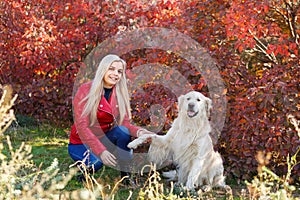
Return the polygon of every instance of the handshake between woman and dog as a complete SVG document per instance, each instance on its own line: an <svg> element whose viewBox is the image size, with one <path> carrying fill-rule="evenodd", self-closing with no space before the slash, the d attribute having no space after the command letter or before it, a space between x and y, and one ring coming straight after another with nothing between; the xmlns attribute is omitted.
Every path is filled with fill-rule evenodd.
<svg viewBox="0 0 300 200"><path fill-rule="evenodd" d="M209 134L211 132L211 128L208 117L212 106L212 101L199 92L193 91L178 97L178 116L174 121L171 127L165 135L147 134L141 136L129 143L127 147L134 149L136 148L150 138L151 138L151 144L148 153L149 161L158 165L160 165L166 160L171 159L176 164L177 168L176 173L164 173L168 178L173 179L177 178L179 184L185 185L187 189L191 190L200 187L205 191L209 191L214 187L219 187L224 189L227 191L231 191L230 186L226 185L225 182L223 162L220 154L213 149L213 144Z"/></svg>

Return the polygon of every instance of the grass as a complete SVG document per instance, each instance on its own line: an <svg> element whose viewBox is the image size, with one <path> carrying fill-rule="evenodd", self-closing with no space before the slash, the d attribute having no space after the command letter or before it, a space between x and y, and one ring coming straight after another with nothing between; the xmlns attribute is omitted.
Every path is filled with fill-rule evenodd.
<svg viewBox="0 0 300 200"><path fill-rule="evenodd" d="M55 129L47 125L43 125L45 126L24 128L24 127L15 128L10 129L6 135L9 135L12 145L16 147L20 146L22 142L24 142L32 147L33 161L37 166L46 167L52 164L54 158L58 159L61 170L67 170L71 163L71 159L69 158L67 150L68 138L67 132L62 129Z"/></svg>
<svg viewBox="0 0 300 200"><path fill-rule="evenodd" d="M68 135L68 130L54 128L48 125L44 125L40 126L35 126L25 127L15 126L7 131L5 135L9 135L11 143L14 149L19 148L23 142L31 146L32 160L34 164L41 170L46 168L51 165L54 159L57 158L58 162L59 174L63 174L68 172L70 167L74 163L68 154L67 148L69 140ZM107 188L107 193L109 193L113 186L120 180L119 171L108 167L104 166L101 170L94 175L95 179L102 184ZM136 189L131 195L129 190L124 188L119 188L118 192L115 195L114 199L118 200L125 199L130 195L137 198L138 192ZM65 189L70 191L82 188L84 187L83 184L77 181L76 177L75 175L67 185ZM6 136L2 136L1 141L2 140L5 146L3 153L8 156L9 156L7 143Z"/></svg>
<svg viewBox="0 0 300 200"><path fill-rule="evenodd" d="M5 135L10 136L12 146L16 149L24 142L25 144L30 145L32 149L31 151L33 164L40 170L44 170L52 164L55 158L58 160L58 168L59 170L58 175L68 174L69 168L73 163L72 159L69 156L67 151L68 139L68 130L60 129L44 124L40 126L34 126L26 127L14 126L8 130L4 136L1 139L5 147L3 153L9 156L9 152ZM148 181L148 174L141 176L137 174L135 176L141 186L135 190L126 188L121 186L114 189L114 187L118 181L120 181L119 171L105 166L92 177L104 187L104 194L101 196L106 196L110 199L121 200L130 198L131 199L150 199L148 198L140 198L144 195L145 197L153 195L159 195L159 199L175 199L175 197L170 198L170 190L174 194L178 195L182 192L180 188L170 187L170 183L167 183L158 177L153 178L155 186L151 187ZM247 191L245 185L239 184L234 180L226 180L227 184L231 186L233 190L233 196L230 196L230 199L239 200L250 199L245 197L249 194L242 194ZM86 188L87 186L77 181L76 176L72 176L74 177L69 181L64 189L66 191L73 191ZM221 191L217 191L217 190L204 195L201 199L214 199L221 200L229 199L228 195ZM193 199L195 198L190 198L192 194L190 195L183 194L180 199ZM140 190L143 192L139 194ZM155 171L152 175L156 173Z"/></svg>
<svg viewBox="0 0 300 200"><path fill-rule="evenodd" d="M67 151L68 139L68 130L61 129L55 128L49 125L44 124L40 126L30 126L28 127L14 126L7 131L5 135L9 135L13 147L18 148L23 142L28 145L32 146L32 160L34 164L38 169L42 170L50 166L56 157L58 161L59 174L63 174L68 172L70 167L73 163L72 159L69 156ZM108 167L104 167L94 175L95 179L107 189L104 190L108 195L111 191L113 186L120 180L119 171ZM132 199L137 199L139 194L139 188L133 190L129 190L124 187L119 187L114 195L114 199L119 200L127 199L130 195ZM64 189L70 191L79 189L84 187L82 183L81 183L76 180L76 176L75 175ZM143 183L147 180L147 174L143 177L136 174L136 177L141 184L141 187L144 187ZM3 153L9 156L7 145ZM5 145L5 136L2 136L2 140ZM219 199L224 199L221 194ZM170 189L168 189L164 192L169 192Z"/></svg>

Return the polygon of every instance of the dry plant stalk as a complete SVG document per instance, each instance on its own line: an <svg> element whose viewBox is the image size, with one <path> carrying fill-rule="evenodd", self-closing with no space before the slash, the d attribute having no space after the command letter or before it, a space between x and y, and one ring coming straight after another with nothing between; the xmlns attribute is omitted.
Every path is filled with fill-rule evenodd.
<svg viewBox="0 0 300 200"><path fill-rule="evenodd" d="M288 115L288 118L293 126L294 126L296 131L297 131L299 139L300 139L300 131L299 124L300 126L300 121L295 118L294 116L290 115Z"/></svg>
<svg viewBox="0 0 300 200"><path fill-rule="evenodd" d="M13 90L11 86L9 85L3 85L5 86L0 85L0 90L2 90L2 95L0 101L0 135L2 135L7 129L15 119L15 116L12 107L17 97L17 95L14 95L13 97Z"/></svg>
<svg viewBox="0 0 300 200"><path fill-rule="evenodd" d="M76 167L81 174L84 175L84 180L83 184L85 189L84 190L72 192L71 196L73 200L76 196L80 196L80 199L84 199L95 200L101 197L101 199L106 200L113 200L115 199L115 195L119 186L123 180L124 178L116 182L115 182L113 186L106 184L101 183L100 179L97 180L94 176L94 169L90 170L89 170L88 166L85 165L85 160L89 158L89 152L88 150L86 156L82 161L78 161L71 165L70 164L70 168ZM127 199L131 199L132 194L131 190L130 193ZM101 173L104 173L104 169L103 172Z"/></svg>
<svg viewBox="0 0 300 200"><path fill-rule="evenodd" d="M60 200L68 199L72 196L75 197L71 199L85 199L84 191L80 191L64 192L63 189L75 174L75 171L71 169L67 175L58 175L58 164L57 159L54 159L52 165L43 170L37 168L32 161L31 146L24 143L21 144L19 148L15 150L12 144L9 136L6 137L5 146L1 139L0 144L0 199L31 199L62 199ZM12 108L17 97L17 95L13 95L13 88L9 85L0 86L0 91L1 95L0 104L0 135L1 137L15 119L14 112ZM8 153L3 153L4 149Z"/></svg>
<svg viewBox="0 0 300 200"><path fill-rule="evenodd" d="M159 173L156 169L156 165L149 165L151 166L145 165L141 172L141 175L143 175L143 171L144 171L146 167L150 167L149 174L149 176L145 184L144 188L141 189L139 193L139 199L143 200L144 199L151 199L155 200L168 199L179 199L177 196L172 194L173 192L173 187L171 187L171 191L166 196L165 191L163 184L161 182L161 178Z"/></svg>

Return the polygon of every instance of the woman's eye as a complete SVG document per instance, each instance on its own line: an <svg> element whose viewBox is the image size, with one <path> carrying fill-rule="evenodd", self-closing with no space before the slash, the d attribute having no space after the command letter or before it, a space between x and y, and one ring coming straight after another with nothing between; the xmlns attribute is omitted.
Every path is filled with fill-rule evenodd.
<svg viewBox="0 0 300 200"><path fill-rule="evenodd" d="M121 74L124 72L121 70L119 70L118 73Z"/></svg>

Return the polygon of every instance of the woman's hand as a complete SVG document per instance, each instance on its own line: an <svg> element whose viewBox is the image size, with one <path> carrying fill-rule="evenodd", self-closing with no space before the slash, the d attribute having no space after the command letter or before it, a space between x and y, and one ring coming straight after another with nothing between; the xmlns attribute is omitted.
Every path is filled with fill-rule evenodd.
<svg viewBox="0 0 300 200"><path fill-rule="evenodd" d="M156 133L149 131L145 129L139 129L138 132L137 136L139 137L146 134L156 134ZM151 143L152 142L152 138L150 136L148 139L143 142L146 143Z"/></svg>
<svg viewBox="0 0 300 200"><path fill-rule="evenodd" d="M108 166L116 166L117 163L116 158L113 154L106 150L104 150L100 155L100 157L103 163L104 164Z"/></svg>

